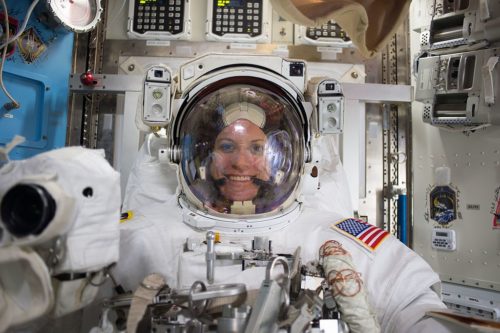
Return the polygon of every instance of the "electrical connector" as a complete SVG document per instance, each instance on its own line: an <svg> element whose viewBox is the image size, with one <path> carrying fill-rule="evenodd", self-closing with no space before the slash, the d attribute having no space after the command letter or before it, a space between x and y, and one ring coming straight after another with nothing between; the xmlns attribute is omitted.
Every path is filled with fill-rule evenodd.
<svg viewBox="0 0 500 333"><path fill-rule="evenodd" d="M20 104L16 102L8 102L3 105L5 109L9 111L11 110L20 108Z"/></svg>

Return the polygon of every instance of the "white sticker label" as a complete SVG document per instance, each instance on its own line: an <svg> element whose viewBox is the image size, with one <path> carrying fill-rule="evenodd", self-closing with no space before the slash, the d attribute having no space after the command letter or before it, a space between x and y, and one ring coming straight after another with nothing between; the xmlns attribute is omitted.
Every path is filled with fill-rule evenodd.
<svg viewBox="0 0 500 333"><path fill-rule="evenodd" d="M318 47L317 50L318 52L333 53L342 53L342 48L338 47Z"/></svg>
<svg viewBox="0 0 500 333"><path fill-rule="evenodd" d="M432 73L433 69L423 69L422 72L422 74L420 78L420 82L418 83L420 91L421 90L427 90L431 89L432 85Z"/></svg>
<svg viewBox="0 0 500 333"><path fill-rule="evenodd" d="M146 43L147 46L170 46L170 41L158 40L147 40Z"/></svg>
<svg viewBox="0 0 500 333"><path fill-rule="evenodd" d="M256 49L256 44L242 43L231 43L230 46L231 49Z"/></svg>

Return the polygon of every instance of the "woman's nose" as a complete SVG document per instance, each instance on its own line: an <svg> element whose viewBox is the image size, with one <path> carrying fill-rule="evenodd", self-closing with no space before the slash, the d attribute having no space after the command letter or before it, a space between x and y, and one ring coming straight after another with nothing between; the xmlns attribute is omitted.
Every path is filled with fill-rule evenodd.
<svg viewBox="0 0 500 333"><path fill-rule="evenodd" d="M252 163L252 158L251 154L247 151L246 150L242 150L234 154L232 161L233 167L234 167L240 170L244 170L250 167Z"/></svg>

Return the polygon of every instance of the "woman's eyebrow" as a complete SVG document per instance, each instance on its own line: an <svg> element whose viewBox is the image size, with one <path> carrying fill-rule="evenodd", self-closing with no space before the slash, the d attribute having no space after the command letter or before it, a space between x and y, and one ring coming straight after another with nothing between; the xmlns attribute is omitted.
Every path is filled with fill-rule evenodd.
<svg viewBox="0 0 500 333"><path fill-rule="evenodd" d="M224 137L222 137L215 140L217 141L215 142L224 141L222 140L226 141L235 142L233 139Z"/></svg>

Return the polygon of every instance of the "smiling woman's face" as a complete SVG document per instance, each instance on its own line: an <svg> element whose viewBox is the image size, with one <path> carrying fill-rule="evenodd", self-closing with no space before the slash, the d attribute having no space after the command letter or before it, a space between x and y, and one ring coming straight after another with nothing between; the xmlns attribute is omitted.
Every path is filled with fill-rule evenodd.
<svg viewBox="0 0 500 333"><path fill-rule="evenodd" d="M220 184L219 189L222 195L227 199L234 201L247 201L255 198L259 189L259 185L254 180L269 181L269 167L266 160L266 147L267 139L265 133L256 125L249 120L241 119L235 121L223 129L216 138L210 170L211 176Z"/></svg>
<svg viewBox="0 0 500 333"><path fill-rule="evenodd" d="M196 99L184 109L178 119L175 142L178 142L179 162L179 180L184 197L193 207L209 214L228 214L229 218L235 218L239 215L258 215L276 212L293 204L300 193L299 186L304 164L305 132L306 123L302 120L299 106L286 97L287 93L277 88L264 88L251 85L253 78L249 84L231 84L225 81L209 89L204 89Z"/></svg>

